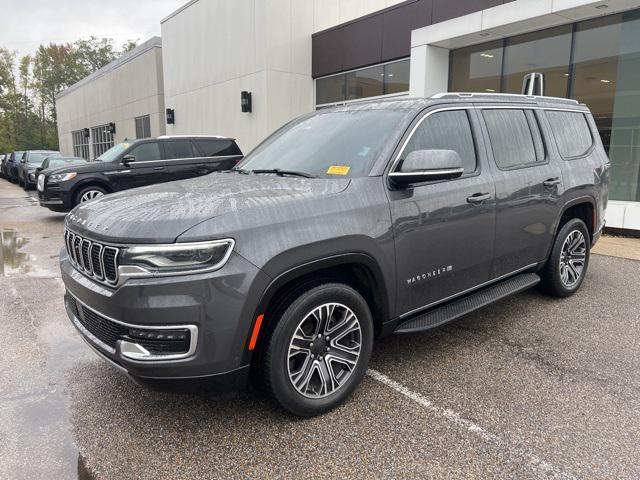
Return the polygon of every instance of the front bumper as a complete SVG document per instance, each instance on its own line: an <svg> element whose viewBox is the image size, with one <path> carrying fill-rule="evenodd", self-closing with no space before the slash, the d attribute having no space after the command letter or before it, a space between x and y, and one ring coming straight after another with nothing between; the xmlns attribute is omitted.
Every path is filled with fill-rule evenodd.
<svg viewBox="0 0 640 480"><path fill-rule="evenodd" d="M222 269L211 273L175 277L130 279L120 286L113 289L97 283L73 268L64 249L60 253L62 278L66 287L65 304L68 316L85 341L112 365L139 379L167 380L234 377L234 383L248 371L251 353L247 351L248 339L260 295L268 283L268 277L244 258L234 253ZM179 358L143 357L135 359L124 350L126 339L117 339L113 348L98 339L99 331L90 332L76 315L85 315L84 307L101 316L129 327L145 330L167 328L176 329L192 328L193 349ZM81 312L74 310L72 300L77 300L82 306Z"/></svg>
<svg viewBox="0 0 640 480"><path fill-rule="evenodd" d="M63 190L59 187L53 187L47 186L44 191L38 191L39 204L52 210L57 211L69 211L74 207L70 193Z"/></svg>

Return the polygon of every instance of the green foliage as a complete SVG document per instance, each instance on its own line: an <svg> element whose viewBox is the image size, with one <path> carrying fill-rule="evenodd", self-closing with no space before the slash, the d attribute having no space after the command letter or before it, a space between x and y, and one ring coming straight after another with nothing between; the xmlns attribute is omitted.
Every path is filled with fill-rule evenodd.
<svg viewBox="0 0 640 480"><path fill-rule="evenodd" d="M129 40L118 50L111 39L91 37L71 43L40 45L33 55L25 55L18 59L16 53L0 47L0 153L18 150L41 148L58 149L55 97L58 93L114 60L137 45L137 40Z"/></svg>

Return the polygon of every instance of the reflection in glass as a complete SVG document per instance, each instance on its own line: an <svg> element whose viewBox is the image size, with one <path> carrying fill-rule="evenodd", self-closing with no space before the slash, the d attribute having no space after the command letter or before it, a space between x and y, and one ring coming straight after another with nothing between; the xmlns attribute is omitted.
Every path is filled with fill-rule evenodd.
<svg viewBox="0 0 640 480"><path fill-rule="evenodd" d="M404 60L397 62L391 63L384 66L385 75L384 80L384 94L404 93L409 91L409 84L410 60Z"/></svg>
<svg viewBox="0 0 640 480"><path fill-rule="evenodd" d="M345 75L336 75L330 77L320 78L316 80L316 103L319 104L333 103L335 102L344 101L345 97Z"/></svg>
<svg viewBox="0 0 640 480"><path fill-rule="evenodd" d="M383 90L384 70L382 66L377 66L351 72L346 74L347 94L347 100L351 100L375 96L383 95Z"/></svg>
<svg viewBox="0 0 640 480"><path fill-rule="evenodd" d="M500 92L500 86L503 54L502 41L498 41L451 51L451 81L450 90L456 92Z"/></svg>
<svg viewBox="0 0 640 480"><path fill-rule="evenodd" d="M529 73L536 72L544 74L545 84L545 95L563 97L567 96L567 83L569 72L572 30L571 24L564 26L531 33L507 39L504 63L504 87L506 93L521 93L524 76Z"/></svg>

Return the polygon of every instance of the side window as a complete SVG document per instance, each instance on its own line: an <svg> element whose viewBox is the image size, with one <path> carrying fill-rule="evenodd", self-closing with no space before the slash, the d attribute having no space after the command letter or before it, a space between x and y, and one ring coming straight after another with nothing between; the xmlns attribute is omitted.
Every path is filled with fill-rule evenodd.
<svg viewBox="0 0 640 480"><path fill-rule="evenodd" d="M141 161L145 161L160 160L161 156L158 142L148 142L140 145L136 147L131 151L127 154L135 156L137 162Z"/></svg>
<svg viewBox="0 0 640 480"><path fill-rule="evenodd" d="M476 170L477 162L476 151L470 123L466 110L453 110L435 113L429 116L418 126L406 146L402 154L404 159L411 151L430 149L443 149L456 151L461 156L465 174Z"/></svg>
<svg viewBox="0 0 640 480"><path fill-rule="evenodd" d="M545 111L551 125L558 149L562 158L568 158L581 156L586 154L593 144L593 138L588 124L584 114L577 112L555 111Z"/></svg>
<svg viewBox="0 0 640 480"><path fill-rule="evenodd" d="M535 145L530 122L524 110L514 109L496 109L494 110L484 110L483 115L489 135L494 158L499 168L508 169L536 163L539 159ZM538 136L540 132L536 129Z"/></svg>
<svg viewBox="0 0 640 480"><path fill-rule="evenodd" d="M211 157L216 156L239 155L241 154L239 149L233 140L227 139L208 139L206 140L195 140L195 143L202 156Z"/></svg>
<svg viewBox="0 0 640 480"><path fill-rule="evenodd" d="M192 148L191 141L187 140L181 140L179 141L173 141L165 142L165 148L166 158L168 159L191 158L195 156Z"/></svg>

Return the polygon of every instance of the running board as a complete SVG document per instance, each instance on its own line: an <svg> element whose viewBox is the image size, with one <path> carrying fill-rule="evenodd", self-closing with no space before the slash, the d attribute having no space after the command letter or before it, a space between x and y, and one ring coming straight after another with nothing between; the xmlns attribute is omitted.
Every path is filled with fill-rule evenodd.
<svg viewBox="0 0 640 480"><path fill-rule="evenodd" d="M534 273L527 273L517 275L457 300L451 302L405 321L398 326L394 333L411 333L428 330L445 324L499 300L531 288L540 282L540 277Z"/></svg>

